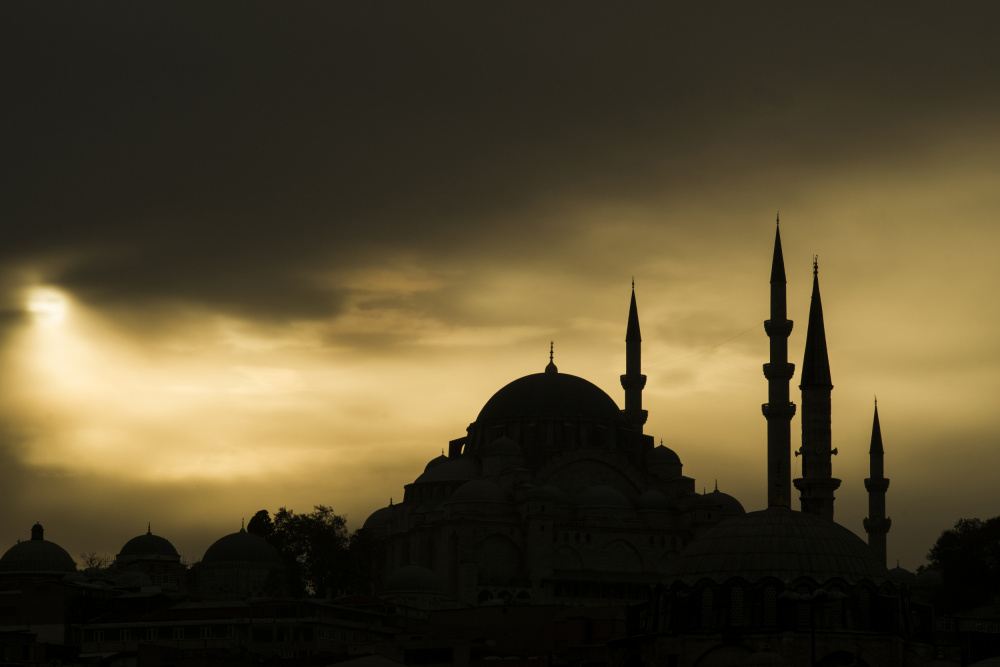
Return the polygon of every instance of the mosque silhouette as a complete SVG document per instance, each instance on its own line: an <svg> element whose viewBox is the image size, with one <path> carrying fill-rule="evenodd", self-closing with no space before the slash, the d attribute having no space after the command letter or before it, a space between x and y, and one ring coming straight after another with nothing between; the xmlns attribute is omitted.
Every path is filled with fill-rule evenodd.
<svg viewBox="0 0 1000 667"><path fill-rule="evenodd" d="M130 540L116 557L118 580L103 574L105 592L143 598L154 613L117 598L94 617L62 615L46 638L50 645L76 645L79 654L133 655L139 664L185 664L194 649L220 656L291 658L378 653L390 664L473 664L503 656L537 664L595 664L695 666L752 665L923 665L933 660L931 608L910 598L914 577L900 568L887 570L884 453L876 406L870 448L869 515L864 522L869 544L834 521L834 494L841 482L832 476L831 378L816 263L800 383L802 477L791 480L791 422L797 411L789 393L795 366L789 362L786 284L780 232L776 229L770 279L769 358L762 368L767 382L765 510L748 513L736 498L717 489L699 494L676 453L646 434L639 315L633 284L626 327L624 409L593 383L558 370L551 351L544 371L517 379L495 392L468 428L403 489L402 500L373 512L361 530L375 544L371 592L338 599L290 600L278 584L281 559L265 540L242 529L210 546L193 579L168 541L149 532ZM31 540L12 546L0 560L0 587L9 592L47 585L51 597L90 599L95 581L76 571L72 558L35 528ZM800 511L790 507L793 488L800 494ZM71 585L79 588L72 595L53 591ZM147 600L152 592L165 597L156 605Z"/></svg>

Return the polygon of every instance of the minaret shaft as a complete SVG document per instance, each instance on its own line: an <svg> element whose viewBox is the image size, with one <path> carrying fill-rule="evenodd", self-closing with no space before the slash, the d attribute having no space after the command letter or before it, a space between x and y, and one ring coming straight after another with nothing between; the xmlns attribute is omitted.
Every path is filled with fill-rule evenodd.
<svg viewBox="0 0 1000 667"><path fill-rule="evenodd" d="M786 283L780 237L780 229L776 231L770 286L770 319L765 322L765 330L770 340L770 352L769 363L764 364L763 371L768 381L768 403L762 404L762 411L767 421L767 507L786 503L790 492L790 464L791 448L790 423L795 411L795 406L790 400L789 383L794 371L794 365L788 362L788 347L787 340L792 330L793 322L787 319Z"/></svg>
<svg viewBox="0 0 1000 667"><path fill-rule="evenodd" d="M869 496L869 515L863 522L865 530L868 534L869 546L882 561L886 563L887 557L886 537L891 525L891 520L885 516L885 496L890 480L884 476L884 454L878 413L876 404L874 417L870 453L870 478L865 479L865 486Z"/></svg>
<svg viewBox="0 0 1000 667"><path fill-rule="evenodd" d="M831 422L831 396L833 387L831 379L821 299L818 282L818 267L814 261L814 278L800 388L802 397L802 446L798 453L802 455L802 477L793 482L799 491L802 511L818 515L832 521L834 514L834 491L840 486L841 480L832 477L832 456L837 452L832 447Z"/></svg>
<svg viewBox="0 0 1000 667"><path fill-rule="evenodd" d="M641 336L634 287L633 283L626 337L626 373L620 377L621 384L625 392L625 407L623 414L626 420L641 433L648 416L648 412L642 408L642 393L647 377L641 373Z"/></svg>

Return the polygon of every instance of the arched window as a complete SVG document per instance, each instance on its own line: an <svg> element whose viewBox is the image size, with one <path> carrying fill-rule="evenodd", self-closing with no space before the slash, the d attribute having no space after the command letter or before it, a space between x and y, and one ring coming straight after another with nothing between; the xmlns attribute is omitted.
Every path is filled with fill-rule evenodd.
<svg viewBox="0 0 1000 667"><path fill-rule="evenodd" d="M730 595L730 625L738 627L745 625L744 600L744 587L740 584L736 584L731 588Z"/></svg>
<svg viewBox="0 0 1000 667"><path fill-rule="evenodd" d="M777 626L777 589L772 584L764 587L763 594L762 625L769 627Z"/></svg>
<svg viewBox="0 0 1000 667"><path fill-rule="evenodd" d="M701 601L701 625L703 629L711 628L713 624L714 613L713 606L713 590L707 587L702 590Z"/></svg>

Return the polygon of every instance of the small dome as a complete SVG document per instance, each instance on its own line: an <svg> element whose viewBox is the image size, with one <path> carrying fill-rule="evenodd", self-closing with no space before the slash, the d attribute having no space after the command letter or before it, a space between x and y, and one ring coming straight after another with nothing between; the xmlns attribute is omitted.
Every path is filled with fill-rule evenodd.
<svg viewBox="0 0 1000 667"><path fill-rule="evenodd" d="M709 579L720 584L736 575L751 583L772 577L788 583L800 577L807 577L820 584L838 578L852 584L865 580L880 583L889 580L889 573L867 544L851 531L833 522L813 515L784 508L772 508L724 520L694 538L686 548L672 560L665 578L682 581L691 585L702 579Z"/></svg>
<svg viewBox="0 0 1000 667"><path fill-rule="evenodd" d="M576 376L555 372L546 372L526 376L513 381L495 393L483 407L477 418L477 422L505 421L510 420L517 421L533 417L554 417L574 419L621 421L621 412L614 400L594 384Z"/></svg>
<svg viewBox="0 0 1000 667"><path fill-rule="evenodd" d="M494 440L485 446L481 451L481 456L484 457L500 456L523 457L523 453L519 445L513 439L503 436Z"/></svg>
<svg viewBox="0 0 1000 667"><path fill-rule="evenodd" d="M264 563L280 565L282 561L280 556L276 549L263 538L248 532L242 528L239 532L227 535L219 539L208 548L202 560L203 564L240 563Z"/></svg>
<svg viewBox="0 0 1000 667"><path fill-rule="evenodd" d="M580 509L591 508L613 508L632 509L632 505L622 493L612 487L604 485L596 485L586 488L577 495L576 504Z"/></svg>
<svg viewBox="0 0 1000 667"><path fill-rule="evenodd" d="M139 558L147 556L179 558L179 554L171 543L165 538L155 535L148 529L146 534L135 537L128 541L122 548L119 554L119 559L123 556L135 558Z"/></svg>
<svg viewBox="0 0 1000 667"><path fill-rule="evenodd" d="M368 530L382 528L390 523L392 516L392 505L378 509L372 513L366 520L363 525L363 529Z"/></svg>
<svg viewBox="0 0 1000 667"><path fill-rule="evenodd" d="M916 580L917 576L913 573L901 567L897 563L897 566L889 570L890 577L896 584L911 584Z"/></svg>
<svg viewBox="0 0 1000 667"><path fill-rule="evenodd" d="M420 594L443 595L443 588L439 579L434 573L423 567L415 565L407 565L397 569L388 576L383 587L383 593L410 594Z"/></svg>
<svg viewBox="0 0 1000 667"><path fill-rule="evenodd" d="M674 451L660 444L649 451L646 458L649 465L682 465L679 457Z"/></svg>
<svg viewBox="0 0 1000 667"><path fill-rule="evenodd" d="M43 539L44 532L42 526L37 523L32 527L31 540L19 542L6 551L0 559L0 572L7 573L29 573L64 574L76 571L76 563L65 549L54 543Z"/></svg>
<svg viewBox="0 0 1000 667"><path fill-rule="evenodd" d="M443 453L428 462L425 467L424 472L426 472L436 466L446 462L450 459Z"/></svg>
<svg viewBox="0 0 1000 667"><path fill-rule="evenodd" d="M654 489L646 491L639 496L636 503L637 508L641 510L665 510L669 509L669 501L663 493Z"/></svg>
<svg viewBox="0 0 1000 667"><path fill-rule="evenodd" d="M703 508L713 508L725 514L742 515L746 513L742 505L737 499L730 495L715 489L712 493L700 495L694 502L692 506Z"/></svg>
<svg viewBox="0 0 1000 667"><path fill-rule="evenodd" d="M478 477L478 470L474 461L468 457L460 457L456 458L449 458L444 462L430 467L416 479L414 483L437 482L466 481Z"/></svg>
<svg viewBox="0 0 1000 667"><path fill-rule="evenodd" d="M510 499L498 485L485 479L477 479L466 482L453 493L448 503L509 503Z"/></svg>

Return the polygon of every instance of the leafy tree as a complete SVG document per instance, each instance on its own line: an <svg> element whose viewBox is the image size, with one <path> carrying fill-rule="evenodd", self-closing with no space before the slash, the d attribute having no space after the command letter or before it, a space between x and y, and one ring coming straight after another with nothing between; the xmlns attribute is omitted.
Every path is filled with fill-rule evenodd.
<svg viewBox="0 0 1000 667"><path fill-rule="evenodd" d="M983 521L979 519L959 519L954 528L944 531L933 546L927 556L930 568L940 570L942 577L942 588L940 602L943 611L949 612L958 611L989 602L1000 593L1000 516Z"/></svg>
<svg viewBox="0 0 1000 667"><path fill-rule="evenodd" d="M317 596L335 595L346 590L350 571L349 540L345 517L336 514L329 506L317 505L312 513L298 514L282 506L273 519L273 528L268 540L285 558L293 588L306 595ZM267 525L262 519L257 525Z"/></svg>
<svg viewBox="0 0 1000 667"><path fill-rule="evenodd" d="M255 514L248 523L246 527L247 532L257 535L266 539L270 538L274 530L274 526L268 511L266 509L262 509Z"/></svg>

